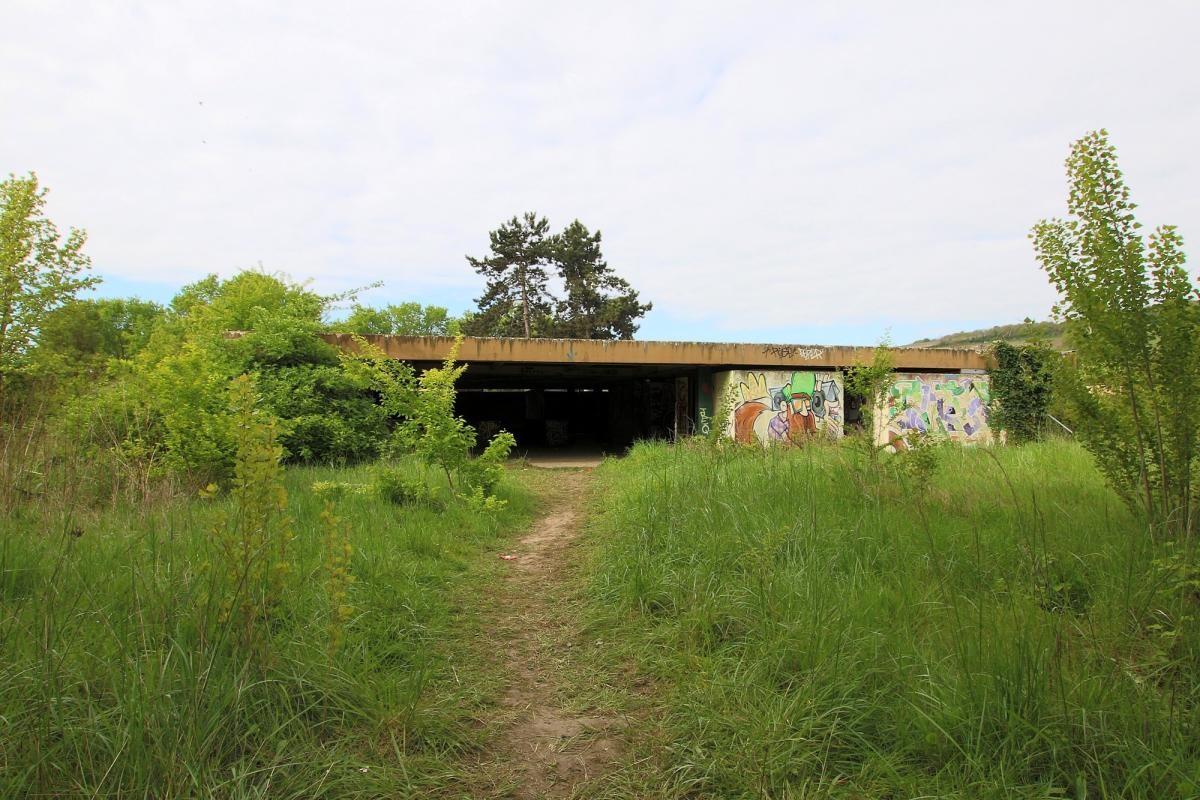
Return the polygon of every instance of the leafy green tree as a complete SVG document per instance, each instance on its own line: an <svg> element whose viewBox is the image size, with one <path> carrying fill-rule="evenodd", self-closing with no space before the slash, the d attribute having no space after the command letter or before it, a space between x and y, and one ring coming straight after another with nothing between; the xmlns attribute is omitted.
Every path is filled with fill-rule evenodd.
<svg viewBox="0 0 1200 800"><path fill-rule="evenodd" d="M569 338L594 339L631 339L638 328L637 320L652 308L652 303L639 303L638 294L626 281L615 274L601 255L601 231L591 233L580 221L575 220L551 240L550 253L562 279L566 297L557 302L554 335Z"/></svg>
<svg viewBox="0 0 1200 800"><path fill-rule="evenodd" d="M361 335L444 336L454 336L461 332L461 320L452 316L445 307L430 305L426 306L416 302L407 302L379 309L355 304L345 321L334 325L336 329Z"/></svg>
<svg viewBox="0 0 1200 800"><path fill-rule="evenodd" d="M1054 311L1064 321L1072 358L1066 359L1057 384L1073 412L1076 433L1116 489L1132 504L1143 508L1156 529L1187 536L1195 532L1198 503L1192 484L1200 467L1197 444L1200 434L1200 314L1196 287L1185 271L1181 237L1173 226L1163 226L1144 239L1106 130L1086 134L1074 144L1067 162L1069 220L1041 220L1031 233L1038 259L1062 297Z"/></svg>
<svg viewBox="0 0 1200 800"><path fill-rule="evenodd" d="M553 299L547 289L548 277L546 269L551 247L548 220L529 211L521 217L514 217L489 234L491 254L482 258L466 257L472 267L486 279L485 292L477 301L478 311L464 329L465 333L478 336L522 336L526 338L544 334L547 322L551 319Z"/></svg>
<svg viewBox="0 0 1200 800"><path fill-rule="evenodd" d="M171 301L168 319L136 361L152 403L161 416L168 462L178 469L205 479L225 476L232 465L235 441L226 399L228 381L244 373L254 374L264 410L279 418L279 438L287 460L320 463L358 461L375 455L386 433L386 415L375 402L371 391L348 376L340 365L336 350L315 335L324 329L323 316L336 298L320 295L281 276L250 269L224 281L211 275L186 287Z"/></svg>
<svg viewBox="0 0 1200 800"><path fill-rule="evenodd" d="M47 313L37 335L37 351L42 354L59 356L63 361L77 363L111 359L127 359L133 357L147 345L156 326L164 318L166 310L158 304L134 298L73 300Z"/></svg>
<svg viewBox="0 0 1200 800"><path fill-rule="evenodd" d="M44 214L46 189L39 188L36 176L32 173L23 178L12 176L0 183L0 399L4 395L6 380L26 366L29 352L39 328L50 311L71 299L81 290L93 285L100 279L81 274L90 267L90 260L83 252L86 235L83 230L71 229L65 238L61 237L55 225Z"/></svg>

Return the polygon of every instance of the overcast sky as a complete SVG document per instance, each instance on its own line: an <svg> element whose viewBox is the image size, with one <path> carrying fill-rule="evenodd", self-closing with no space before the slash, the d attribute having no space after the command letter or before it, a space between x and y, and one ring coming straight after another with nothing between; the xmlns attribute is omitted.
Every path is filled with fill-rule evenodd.
<svg viewBox="0 0 1200 800"><path fill-rule="evenodd" d="M331 292L382 280L386 285L362 296L369 305L413 299L466 310L483 285L463 257L487 252L487 232L514 214L535 209L559 229L575 218L603 232L605 256L654 306L638 338L871 344L888 330L895 342L1046 315L1054 298L1026 239L1035 220L1065 212L1064 162L1071 141L1092 128L1108 128L1145 224L1176 223L1192 242L1200 235L1200 55L1200 2L868 3L278 3L60 3L5 0L0 35L0 174L35 172L50 191L49 214L62 227L83 227L104 294L167 299L184 282L259 264Z"/></svg>

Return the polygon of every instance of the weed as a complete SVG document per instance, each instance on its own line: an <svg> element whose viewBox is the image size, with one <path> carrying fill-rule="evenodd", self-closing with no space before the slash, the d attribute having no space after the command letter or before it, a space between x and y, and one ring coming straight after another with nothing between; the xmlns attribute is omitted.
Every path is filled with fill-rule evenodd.
<svg viewBox="0 0 1200 800"><path fill-rule="evenodd" d="M219 597L220 621L231 621L236 631L236 642L243 650L261 660L267 656L271 630L283 599L286 578L292 568L288 553L292 537L292 523L287 513L287 494L283 485L281 465L282 447L278 444L274 419L262 419L256 411L254 385L248 375L233 381L230 393L237 449L232 494L233 508L213 533L220 570L215 593Z"/></svg>
<svg viewBox="0 0 1200 800"><path fill-rule="evenodd" d="M344 625L354 613L349 598L349 590L355 579L350 572L350 561L353 550L350 540L349 524L335 516L333 500L326 500L321 516L325 534L324 541L325 560L324 565L326 594L329 605L329 651L334 654L342 647L345 637Z"/></svg>
<svg viewBox="0 0 1200 800"><path fill-rule="evenodd" d="M485 494L484 489L477 485L470 494L458 494L459 499L463 501L468 509L475 514L490 516L502 510L507 505L507 501L490 494Z"/></svg>
<svg viewBox="0 0 1200 800"><path fill-rule="evenodd" d="M366 496L372 492L372 485L364 483L354 483L335 481L315 481L310 487L312 492L318 496L335 502L351 496Z"/></svg>

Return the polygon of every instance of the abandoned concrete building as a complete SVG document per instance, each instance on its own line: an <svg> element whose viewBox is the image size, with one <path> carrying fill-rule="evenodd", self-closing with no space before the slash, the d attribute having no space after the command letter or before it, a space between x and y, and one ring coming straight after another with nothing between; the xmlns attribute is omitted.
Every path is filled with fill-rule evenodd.
<svg viewBox="0 0 1200 800"><path fill-rule="evenodd" d="M615 453L640 439L673 439L718 428L724 434L746 443L794 442L811 435L839 437L852 426L862 425L861 398L846 394L844 372L855 364L870 363L873 348L690 342L471 338L464 338L457 358L470 366L459 382L457 411L486 438L500 428L514 433L520 448L592 447ZM892 442L915 429L966 443L987 443L992 436L987 420L989 358L975 350L894 348L895 378L875 418L875 436L880 445ZM424 369L444 361L455 340L445 337L366 336L388 356ZM354 339L348 334L327 334L326 340L341 348L354 349Z"/></svg>

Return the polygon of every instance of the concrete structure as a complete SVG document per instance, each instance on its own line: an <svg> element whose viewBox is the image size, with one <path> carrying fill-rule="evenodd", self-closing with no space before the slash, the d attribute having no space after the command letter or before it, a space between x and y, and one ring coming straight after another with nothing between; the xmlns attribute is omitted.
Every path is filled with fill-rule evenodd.
<svg viewBox="0 0 1200 800"><path fill-rule="evenodd" d="M513 431L522 447L581 445L617 450L640 438L669 438L708 431L714 423L741 441L785 441L813 434L836 436L861 419L859 398L846 396L842 374L847 367L870 362L874 348L780 344L472 338L463 339L458 358L470 366L460 382L458 411L486 436L493 428ZM910 428L923 429L965 442L987 441L986 409L988 357L976 350L894 348L897 382L878 418L876 434L882 444L894 440ZM443 361L455 342L447 337L363 336L391 358L409 361L421 370ZM351 351L357 346L351 334L327 334L326 341Z"/></svg>

